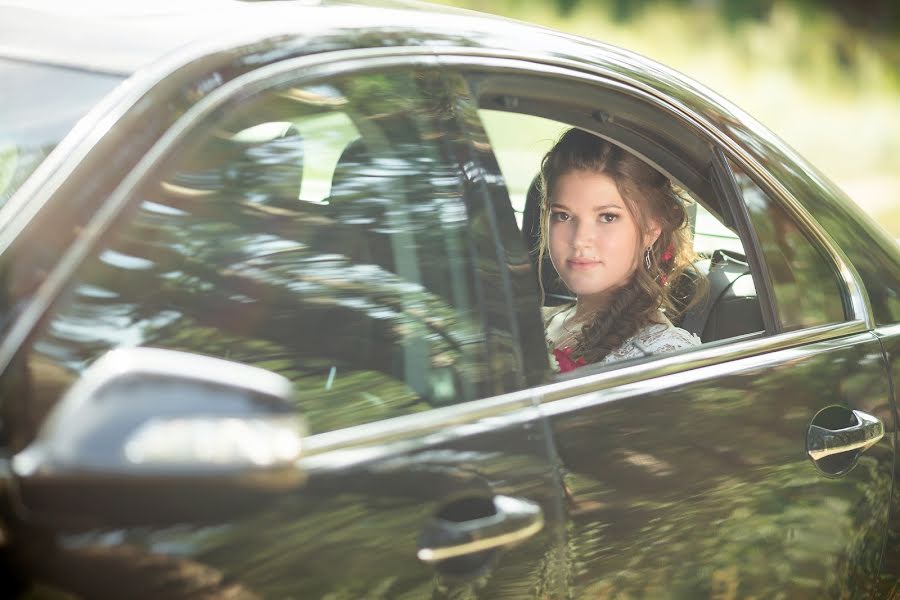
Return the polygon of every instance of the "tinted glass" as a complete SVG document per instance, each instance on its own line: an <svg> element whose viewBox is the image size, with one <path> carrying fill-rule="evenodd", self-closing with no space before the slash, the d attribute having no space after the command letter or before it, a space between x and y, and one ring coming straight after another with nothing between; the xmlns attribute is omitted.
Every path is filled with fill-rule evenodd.
<svg viewBox="0 0 900 600"><path fill-rule="evenodd" d="M833 270L819 250L810 241L780 204L776 202L739 168L731 162L732 169L741 192L762 250L772 285L779 317L785 331L844 321L844 314L841 288Z"/></svg>
<svg viewBox="0 0 900 600"><path fill-rule="evenodd" d="M218 356L276 371L295 382L301 408L316 433L474 398L490 393L482 322L473 276L475 263L470 237L480 226L470 224L461 170L449 155L444 131L454 119L440 80L428 74L407 74L358 76L313 86L280 89L248 106L239 107L198 134L166 164L160 175L140 190L136 211L77 276L77 283L37 343L31 364L52 364L71 378L111 347L137 344Z"/></svg>
<svg viewBox="0 0 900 600"><path fill-rule="evenodd" d="M0 96L0 207L4 204L81 117L104 95L122 80L118 77L36 64L0 59L0 79L3 83L3 92Z"/></svg>

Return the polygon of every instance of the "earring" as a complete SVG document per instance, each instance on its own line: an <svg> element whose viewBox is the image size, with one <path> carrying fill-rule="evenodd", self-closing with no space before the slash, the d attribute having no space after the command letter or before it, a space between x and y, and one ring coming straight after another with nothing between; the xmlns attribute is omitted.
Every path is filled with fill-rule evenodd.
<svg viewBox="0 0 900 600"><path fill-rule="evenodd" d="M645 251L645 256L644 254L646 270L650 271L652 265L651 260L651 247L647 247Z"/></svg>

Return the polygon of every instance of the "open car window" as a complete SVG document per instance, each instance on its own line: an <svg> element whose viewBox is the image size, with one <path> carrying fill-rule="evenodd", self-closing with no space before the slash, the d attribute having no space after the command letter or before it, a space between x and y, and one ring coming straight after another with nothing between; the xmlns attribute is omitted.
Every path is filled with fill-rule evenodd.
<svg viewBox="0 0 900 600"><path fill-rule="evenodd" d="M744 245L736 231L724 222L723 217L709 208L723 206L718 198L702 198L682 187L679 192L693 201L686 206L697 260L694 266L709 281L709 291L705 298L698 299L695 306L682 315L671 315L673 323L699 336L705 344L764 332L756 289ZM479 112L505 183L523 242L532 257L536 280L538 214L536 184L542 157L572 124L537 116L482 108ZM544 260L544 305L561 304L571 299L570 293L560 286L552 264Z"/></svg>
<svg viewBox="0 0 900 600"><path fill-rule="evenodd" d="M766 335L768 331L759 294L765 290L765 282L758 282L759 269L753 267L755 253L752 239L745 235L735 218L743 218L742 211L731 208L736 199L728 197L713 169L713 145L683 123L671 126L658 109L636 100L625 99L620 92L568 82L556 87L535 78L490 74L472 74L473 88L480 91L478 115L502 180L519 237L506 243L523 246L530 256L534 283L538 282L539 193L537 183L542 158L564 132L573 127L589 131L622 147L665 175L685 199L695 254L694 270L708 282L708 292L697 292L695 303L682 313L667 315L674 324L701 338L702 345L727 343ZM574 298L561 284L548 258L543 269L544 306L560 305ZM689 295L696 282L685 279L676 293Z"/></svg>

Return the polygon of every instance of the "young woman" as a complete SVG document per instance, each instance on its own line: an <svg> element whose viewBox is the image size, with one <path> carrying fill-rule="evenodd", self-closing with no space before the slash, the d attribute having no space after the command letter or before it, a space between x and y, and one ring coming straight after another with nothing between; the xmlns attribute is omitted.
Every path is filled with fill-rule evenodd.
<svg viewBox="0 0 900 600"><path fill-rule="evenodd" d="M672 325L667 315L691 302L688 298L673 299L672 285L692 263L693 255L684 202L666 177L630 153L590 133L575 129L567 131L542 160L542 225L539 249L542 258L548 253L561 280L577 299L572 305L544 309L546 333L553 366L564 372L588 363L604 363L665 352L700 344L698 337Z"/></svg>

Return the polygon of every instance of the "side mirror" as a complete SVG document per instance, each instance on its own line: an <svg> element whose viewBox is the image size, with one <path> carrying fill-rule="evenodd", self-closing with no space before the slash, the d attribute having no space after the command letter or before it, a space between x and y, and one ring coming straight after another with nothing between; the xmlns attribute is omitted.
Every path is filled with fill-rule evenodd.
<svg viewBox="0 0 900 600"><path fill-rule="evenodd" d="M306 428L296 410L291 382L266 370L224 360L170 350L136 347L113 350L90 366L53 409L33 442L11 460L21 506L30 517L66 522L116 524L226 518L235 511L258 504L261 499L300 486L305 478L297 465Z"/></svg>

